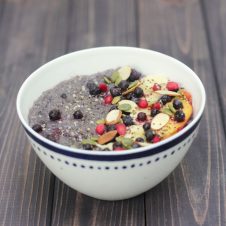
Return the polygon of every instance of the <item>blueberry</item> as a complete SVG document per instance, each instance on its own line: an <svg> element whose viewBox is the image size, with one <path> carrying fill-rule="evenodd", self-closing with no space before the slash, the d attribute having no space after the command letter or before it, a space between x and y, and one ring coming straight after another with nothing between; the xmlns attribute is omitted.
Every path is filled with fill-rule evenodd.
<svg viewBox="0 0 226 226"><path fill-rule="evenodd" d="M160 99L160 100L162 103L164 105L172 100L172 97L167 95L163 95Z"/></svg>
<svg viewBox="0 0 226 226"><path fill-rule="evenodd" d="M150 129L145 132L146 140L149 142L151 142L154 137L154 132Z"/></svg>
<svg viewBox="0 0 226 226"><path fill-rule="evenodd" d="M84 150L92 150L93 148L94 147L90 144L83 144L83 146L82 146Z"/></svg>
<svg viewBox="0 0 226 226"><path fill-rule="evenodd" d="M51 121L55 121L60 119L61 118L61 114L59 110L58 109L54 109L49 112L49 117Z"/></svg>
<svg viewBox="0 0 226 226"><path fill-rule="evenodd" d="M129 82L125 80L122 80L119 84L118 86L120 87L122 91L128 90L127 89L129 86Z"/></svg>
<svg viewBox="0 0 226 226"><path fill-rule="evenodd" d="M115 105L111 106L111 108L109 110L109 112L113 110L119 109L117 107L117 105Z"/></svg>
<svg viewBox="0 0 226 226"><path fill-rule="evenodd" d="M148 118L147 117L146 113L142 112L139 112L137 116L137 120L140 121L144 121Z"/></svg>
<svg viewBox="0 0 226 226"><path fill-rule="evenodd" d="M122 118L123 122L126 126L130 126L134 124L133 119L131 116L127 115Z"/></svg>
<svg viewBox="0 0 226 226"><path fill-rule="evenodd" d="M173 107L177 110L183 108L183 105L181 101L177 99L174 99L173 102Z"/></svg>
<svg viewBox="0 0 226 226"><path fill-rule="evenodd" d="M67 97L68 96L64 93L62 93L61 96L61 98L66 99Z"/></svg>
<svg viewBox="0 0 226 226"><path fill-rule="evenodd" d="M154 108L154 109L151 110L151 116L153 117L160 113L160 111L159 110Z"/></svg>
<svg viewBox="0 0 226 226"><path fill-rule="evenodd" d="M79 119L83 118L83 114L80 110L76 110L73 114L74 119Z"/></svg>
<svg viewBox="0 0 226 226"><path fill-rule="evenodd" d="M137 80L141 77L141 73L140 73L134 69L132 69L131 73L128 79L128 80L132 82Z"/></svg>
<svg viewBox="0 0 226 226"><path fill-rule="evenodd" d="M89 88L89 94L93 96L96 96L100 94L101 92L101 91L97 85L95 83L95 87L94 85L90 90Z"/></svg>
<svg viewBox="0 0 226 226"><path fill-rule="evenodd" d="M143 128L145 131L150 129L151 125L149 122L147 122L143 124Z"/></svg>
<svg viewBox="0 0 226 226"><path fill-rule="evenodd" d="M113 150L119 147L123 147L121 143L116 141L116 142L113 143Z"/></svg>
<svg viewBox="0 0 226 226"><path fill-rule="evenodd" d="M178 112L177 110L174 116L174 119L178 122L183 122L185 119L185 115L183 111L182 110L178 110Z"/></svg>
<svg viewBox="0 0 226 226"><path fill-rule="evenodd" d="M39 124L34 124L32 127L32 129L38 133L42 132L42 126Z"/></svg>
<svg viewBox="0 0 226 226"><path fill-rule="evenodd" d="M133 98L133 93L131 92L130 94L129 92L126 96L125 94L125 99L130 100Z"/></svg>
<svg viewBox="0 0 226 226"><path fill-rule="evenodd" d="M134 96L138 98L142 97L144 94L143 89L139 87L137 87L134 91Z"/></svg>
<svg viewBox="0 0 226 226"><path fill-rule="evenodd" d="M137 143L134 143L132 146L132 148L137 148L141 147L141 145Z"/></svg>
<svg viewBox="0 0 226 226"><path fill-rule="evenodd" d="M120 96L122 93L121 88L117 87L112 87L110 90L111 95L114 97L116 96Z"/></svg>
<svg viewBox="0 0 226 226"><path fill-rule="evenodd" d="M144 139L142 137L138 137L138 139L137 137L135 141L138 142L144 142Z"/></svg>
<svg viewBox="0 0 226 226"><path fill-rule="evenodd" d="M116 126L114 125L106 125L106 131L108 132L114 130L116 130Z"/></svg>

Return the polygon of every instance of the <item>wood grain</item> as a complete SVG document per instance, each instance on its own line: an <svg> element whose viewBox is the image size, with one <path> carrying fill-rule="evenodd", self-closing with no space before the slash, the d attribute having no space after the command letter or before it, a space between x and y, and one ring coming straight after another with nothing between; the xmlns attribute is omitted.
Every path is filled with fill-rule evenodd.
<svg viewBox="0 0 226 226"><path fill-rule="evenodd" d="M27 139L18 119L15 107L16 95L20 86L23 81L33 70L41 65L46 60L44 56L45 51L44 44L46 38L45 29L46 29L45 22L47 20L49 12L49 1L18 1L0 1L1 10L0 11L0 125L0 220L0 225L27 226L50 225L53 196L54 177L38 159L28 143Z"/></svg>
<svg viewBox="0 0 226 226"><path fill-rule="evenodd" d="M84 1L68 1L67 14L69 23L68 30L67 46L66 50L70 52L71 51L83 48L108 45L136 45L136 27L134 27L135 21L135 5L128 0L124 1L106 1L102 0L90 1L86 0ZM54 198L52 221L52 225L56 226L61 225L73 225L77 226L96 225L122 226L131 225L139 225L141 226L145 224L144 197L143 195L130 200L127 200L119 202L107 202L94 199L81 194L69 188L57 179L56 180Z"/></svg>
<svg viewBox="0 0 226 226"><path fill-rule="evenodd" d="M146 195L146 207L147 225L180 225L184 226L197 225L225 225L225 170L224 166L226 159L226 154L223 149L225 145L225 138L223 129L220 122L221 118L218 107L213 107L219 105L218 96L216 90L216 84L211 63L210 53L208 49L207 41L203 19L199 1L178 1L178 5L170 1L141 0L139 4L140 24L140 46L162 51L175 57L183 61L197 72L204 84L207 92L207 105L200 129L198 137L180 166L163 182L154 189L149 191Z"/></svg>
<svg viewBox="0 0 226 226"><path fill-rule="evenodd" d="M215 76L216 74L217 90L219 95L220 105L220 109L223 116L224 128L226 130L226 88L225 90L226 84L226 41L225 43L226 37L226 28L225 24L226 18L226 1L222 0L210 1L211 0L202 1L203 14L205 21L206 34L208 32L208 43L210 51L210 56L212 60L212 64Z"/></svg>
<svg viewBox="0 0 226 226"><path fill-rule="evenodd" d="M0 226L64 225L85 226L89 225L106 226L148 225L161 226L222 226L226 224L225 171L225 134L222 125L223 120L226 126L225 114L226 109L225 94L225 42L226 32L224 24L226 13L226 4L224 0L187 1L183 0L117 0L113 1L97 0L69 0L63 1L47 0L0 0L0 176ZM156 50L169 54L183 61L197 72L206 87L207 93L207 104L200 128L200 133L181 165L166 179L157 186L145 194L132 199L116 202L107 202L94 199L81 194L69 188L51 174L32 151L17 117L15 107L16 94L23 80L33 71L42 64L65 53L80 49L105 45L122 45L139 46Z"/></svg>

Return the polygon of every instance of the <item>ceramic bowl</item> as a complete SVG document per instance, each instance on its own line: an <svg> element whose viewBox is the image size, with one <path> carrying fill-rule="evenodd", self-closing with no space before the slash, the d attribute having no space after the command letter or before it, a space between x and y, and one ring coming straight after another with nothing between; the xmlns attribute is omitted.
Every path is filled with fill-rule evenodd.
<svg viewBox="0 0 226 226"><path fill-rule="evenodd" d="M17 98L17 112L30 142L34 150L39 157L48 168L54 174L67 185L80 192L95 198L106 200L120 200L136 196L148 190L156 185L169 175L181 161L185 155L197 134L200 120L203 113L205 102L205 90L200 80L196 74L184 64L169 56L153 51L144 49L128 47L101 47L74 52L58 58L44 65L29 76L20 88ZM32 130L28 123L28 113L34 101L40 96L42 92L51 88L62 81L70 78L75 75L91 74L113 68L129 65L145 74L159 75L163 75L181 84L192 93L194 113L192 121L186 127L176 134L165 140L147 147L117 152L86 151L61 145L48 140Z"/></svg>

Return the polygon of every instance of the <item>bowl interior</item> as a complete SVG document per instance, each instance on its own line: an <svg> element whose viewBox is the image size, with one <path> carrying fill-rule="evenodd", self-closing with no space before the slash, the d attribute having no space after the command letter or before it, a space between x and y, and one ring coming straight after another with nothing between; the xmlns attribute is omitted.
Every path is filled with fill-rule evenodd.
<svg viewBox="0 0 226 226"><path fill-rule="evenodd" d="M203 110L205 99L205 93L202 84L195 74L195 73L182 63L166 55L156 52L137 48L125 47L102 47L75 52L56 59L44 65L33 73L24 83L19 91L17 103L17 108L25 122L28 123L28 116L29 110L32 106L34 101L39 97L42 92L53 87L60 82L76 75L87 75L113 68L116 68L120 66L129 65L146 75L163 75L172 80L179 82L184 87L192 93L193 98L194 118Z"/></svg>

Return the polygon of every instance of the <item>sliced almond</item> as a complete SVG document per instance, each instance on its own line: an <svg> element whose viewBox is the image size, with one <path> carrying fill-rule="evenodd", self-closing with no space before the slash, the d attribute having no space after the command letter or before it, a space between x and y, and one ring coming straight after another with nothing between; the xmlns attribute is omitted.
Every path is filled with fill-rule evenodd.
<svg viewBox="0 0 226 226"><path fill-rule="evenodd" d="M102 145L103 144L105 144L109 142L114 139L117 134L117 131L115 130L111 130L113 131L110 131L102 135L98 138L98 143Z"/></svg>
<svg viewBox="0 0 226 226"><path fill-rule="evenodd" d="M158 130L160 129L167 124L170 118L170 116L164 113L160 113L156 115L152 120L151 124L151 128L154 130Z"/></svg>
<svg viewBox="0 0 226 226"><path fill-rule="evenodd" d="M108 125L110 125L118 123L120 121L122 114L123 113L119 110L114 110L110 111L107 115L105 119L105 123Z"/></svg>
<svg viewBox="0 0 226 226"><path fill-rule="evenodd" d="M139 85L140 87L140 82L138 82L138 83L124 92L123 91L122 95L125 95L129 93L134 91Z"/></svg>
<svg viewBox="0 0 226 226"><path fill-rule="evenodd" d="M123 80L127 80L129 77L131 73L131 68L128 66L123 66L125 67L121 67L118 71L120 75L122 81Z"/></svg>
<svg viewBox="0 0 226 226"><path fill-rule="evenodd" d="M179 94L179 93L167 90L159 90L154 92L162 95L175 96L181 96L181 94Z"/></svg>
<svg viewBox="0 0 226 226"><path fill-rule="evenodd" d="M122 101L118 102L118 106L119 106L123 104L127 104L131 106L131 109L127 112L132 112L136 110L137 106L138 105L134 102L130 100L120 100Z"/></svg>

